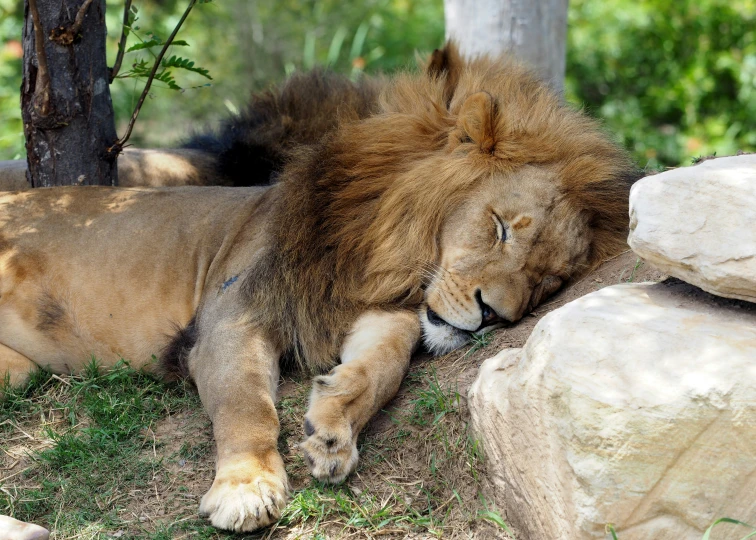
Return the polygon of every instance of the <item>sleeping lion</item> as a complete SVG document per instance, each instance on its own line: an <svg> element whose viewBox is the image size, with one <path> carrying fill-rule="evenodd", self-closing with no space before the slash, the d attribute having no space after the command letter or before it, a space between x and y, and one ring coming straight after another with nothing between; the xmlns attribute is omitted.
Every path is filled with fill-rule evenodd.
<svg viewBox="0 0 756 540"><path fill-rule="evenodd" d="M346 102L338 126L316 144L294 144L282 150L286 163L272 185L255 187L83 188L41 189L0 196L0 373L8 372L11 384L21 384L39 365L61 374L80 370L93 354L108 366L125 357L135 366L148 366L152 355L160 354L162 371L191 377L212 421L217 448L216 476L199 509L218 528L248 532L276 521L287 501L287 476L277 448L279 425L275 407L280 357L287 354L309 370L329 373L314 378L301 449L314 477L338 483L354 470L358 460L356 437L368 421L396 392L420 341L434 353L445 353L467 342L473 333L515 322L555 290L624 247L629 187L638 174L625 153L604 134L596 122L566 105L544 85L519 66L500 59L481 58L463 63L452 46L434 53L427 74L400 75L386 82L367 110Z"/></svg>

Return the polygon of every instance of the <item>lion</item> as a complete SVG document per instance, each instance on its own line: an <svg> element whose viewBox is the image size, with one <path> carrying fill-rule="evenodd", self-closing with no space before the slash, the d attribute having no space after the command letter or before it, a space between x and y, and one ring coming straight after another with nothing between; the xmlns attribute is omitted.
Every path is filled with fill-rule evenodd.
<svg viewBox="0 0 756 540"><path fill-rule="evenodd" d="M93 354L108 366L125 357L134 365L192 379L212 423L217 449L215 477L198 510L217 528L249 532L277 521L286 503L289 483L277 448L279 425L275 405L280 358L290 356L315 375L300 448L314 478L335 484L346 478L358 464L357 437L370 418L395 395L418 345L443 354L467 342L473 334L516 322L548 295L623 248L628 226L628 192L638 173L625 152L604 133L597 122L567 105L522 66L505 59L483 57L463 62L452 45L434 52L427 75L400 74L387 81L370 115L348 114L322 140L286 149L286 163L272 185L250 187L109 188L87 187L43 189L0 195L0 368L16 386L40 366L57 373L78 372ZM162 357L159 366L149 364L155 353Z"/></svg>

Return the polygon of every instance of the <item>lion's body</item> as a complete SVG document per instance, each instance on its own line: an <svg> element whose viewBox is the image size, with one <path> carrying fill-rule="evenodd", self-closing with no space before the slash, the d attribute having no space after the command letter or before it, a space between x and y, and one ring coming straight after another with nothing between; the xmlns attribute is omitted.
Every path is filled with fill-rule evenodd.
<svg viewBox="0 0 756 540"><path fill-rule="evenodd" d="M45 189L0 196L0 343L59 373L80 370L93 354L108 366L125 357L138 368L147 364L166 347L178 328L186 326L207 294L219 293L224 282L248 269L255 252L265 243L263 225L269 216L265 193L271 188L190 188L146 189L77 188Z"/></svg>
<svg viewBox="0 0 756 540"><path fill-rule="evenodd" d="M328 375L316 378L305 423L306 439L300 446L315 477L340 482L357 464L356 437L368 420L397 390L423 327L426 346L444 352L468 340L471 333L504 322L515 322L561 285L622 248L627 227L627 196L636 171L626 156L589 118L566 106L523 68L500 60L480 59L465 64L451 46L433 55L426 75L400 75L386 85L380 99L360 93L355 103L372 106L323 122L322 139L309 127L297 144L281 146L281 133L270 143L286 163L273 186L264 188L193 188L145 190L73 189L28 192L0 197L0 368L18 382L35 365L75 371L94 354L111 363L121 355L140 366L162 352L164 369L190 375L213 422L218 451L216 479L199 507L217 527L250 531L277 519L286 495L286 474L276 448L278 425L274 404L279 358L288 352L315 371L334 367ZM243 151L232 167L258 167L254 152ZM275 169L265 166L248 173L264 182ZM240 146L264 139L260 134L243 134Z"/></svg>

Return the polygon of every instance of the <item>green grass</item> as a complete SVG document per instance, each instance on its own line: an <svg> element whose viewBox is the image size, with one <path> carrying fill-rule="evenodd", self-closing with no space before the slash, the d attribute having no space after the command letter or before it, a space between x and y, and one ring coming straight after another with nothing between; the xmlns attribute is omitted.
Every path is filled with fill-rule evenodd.
<svg viewBox="0 0 756 540"><path fill-rule="evenodd" d="M320 525L327 521L339 521L344 529L362 529L372 532L398 528L431 531L432 518L401 502L398 497L391 497L383 500L368 490L357 490L346 485L334 486L313 481L311 486L295 492L280 521L277 526L294 525L310 521L313 534L324 533ZM405 513L397 512L397 505L407 512Z"/></svg>
<svg viewBox="0 0 756 540"><path fill-rule="evenodd" d="M434 368L411 375L410 379L421 382L413 391L409 409L404 416L405 423L422 429L422 436L430 443L428 468L432 482L426 492L430 515L439 529L451 512L456 510L458 519L489 521L509 531L506 525L494 510L489 510L486 505L484 511L471 511L472 506L460 496L459 491L464 487L473 487L480 497L481 475L484 464L481 443L471 436L462 415L461 397L455 385L446 385L440 381ZM475 337L475 342L471 348L473 352L488 345L491 338L489 333Z"/></svg>
<svg viewBox="0 0 756 540"><path fill-rule="evenodd" d="M715 526L721 523L728 523L737 525L752 529L752 532L751 532L745 536L743 536L741 540L745 540L756 536L756 527L740 521L730 518L724 517L715 521L705 532L701 540L709 540L712 531Z"/></svg>
<svg viewBox="0 0 756 540"><path fill-rule="evenodd" d="M165 384L123 362L105 372L93 360L79 376L57 376L41 370L21 389L6 389L6 399L0 403L0 458L26 452L19 466L0 460L0 480L5 474L1 467L14 467L10 479L0 482L0 513L49 527L58 539L149 539L190 538L211 539L251 537L218 531L197 516L198 500L212 479L213 449L208 422L195 391L181 384ZM470 528L470 524L487 522L506 530L506 525L496 512L480 506L482 455L479 444L468 436L460 393L434 371L420 368L408 377L403 398L386 413L393 419L379 434L362 433L358 441L360 460L357 473L337 487L312 480L298 448L310 385L306 378L287 381L289 389L278 402L281 430L279 444L293 488L291 499L277 525L253 537L275 537L293 534L308 538L327 538L355 534L359 536L419 534L439 537ZM401 469L398 464L409 465L411 470Z"/></svg>
<svg viewBox="0 0 756 540"><path fill-rule="evenodd" d="M491 331L480 334L473 334L471 338L471 342L472 344L468 351L465 354L465 358L470 356L476 352L488 346L492 342L494 333Z"/></svg>
<svg viewBox="0 0 756 540"><path fill-rule="evenodd" d="M54 526L59 535L91 530L93 538L101 531L111 531L120 526L123 494L147 489L160 473L161 459L152 459L149 451L156 445L152 428L157 420L187 407L199 407L198 396L179 385L168 385L132 368L124 361L108 372L100 370L96 362L91 361L81 376L60 378L43 371L36 373L27 385L20 389L6 391L6 400L0 403L0 423L7 435L19 426L42 416L48 418L37 437L43 440L41 447L30 451L33 467L19 478L28 488L5 486L0 493L0 513L9 514L19 519Z"/></svg>
<svg viewBox="0 0 756 540"><path fill-rule="evenodd" d="M415 375L415 379L421 378L423 384L413 392L414 398L411 403L411 408L406 418L410 424L423 427L431 425L438 427L440 432L443 432L441 421L447 414L459 412L460 396L456 390L442 388L434 369L429 372L425 372Z"/></svg>
<svg viewBox="0 0 756 540"><path fill-rule="evenodd" d="M636 262L630 273L629 277L625 280L624 277L625 271L622 272L619 279L619 283L631 283L635 280L635 275L638 270L643 264L642 258L637 258Z"/></svg>
<svg viewBox="0 0 756 540"><path fill-rule="evenodd" d="M486 521L508 531L506 524L494 510L478 511L479 507L460 495L462 488L479 495L482 455L480 445L469 436L461 414L461 398L456 389L443 383L434 369L421 369L410 373L405 384L410 387L401 406L384 411L393 423L393 427L375 437L363 435L358 440L360 460L356 474L343 484L334 486L310 480L306 470L294 471L288 466L290 474L307 476L304 484L293 492L291 500L276 527L294 527L308 538L335 537L342 535L404 534L416 533L441 537L453 529L466 528L474 521ZM290 414L300 419L306 407L306 394L295 395L281 400L282 432L291 437L296 430L287 427L285 418ZM395 470L399 461L421 456L424 470L411 473ZM394 476L413 481L409 489L405 483L388 480L374 473L387 467L393 469Z"/></svg>
<svg viewBox="0 0 756 540"><path fill-rule="evenodd" d="M487 501L481 497L481 502L484 509L478 512L478 518L486 520L494 524L508 533L514 539L514 533L499 513L494 510L490 509Z"/></svg>
<svg viewBox="0 0 756 540"><path fill-rule="evenodd" d="M389 534L421 533L439 537L443 535L451 510L463 508L462 500L455 490L455 474L448 475L448 467L457 465L460 455L476 467L482 465L479 446L467 436L464 424L459 421L460 397L456 390L445 389L434 371L421 370L408 375L407 382L412 388L409 392L409 401L402 409L387 411L396 427L387 435L373 439L363 434L359 439L360 462L356 475L366 480L357 488L350 479L344 484L336 486L308 480L306 485L295 491L277 527L298 526L307 523L307 537L327 536L360 532ZM371 470L380 469L382 462L391 461L403 446L417 445L420 440L431 443L431 450L419 493L410 493L402 485L382 481L378 487L370 478ZM290 411L300 418L305 406L300 395L282 399L279 407L283 411ZM470 514L467 521L488 520L487 516ZM460 434L449 428L452 424L458 426ZM282 433L291 434L283 422Z"/></svg>

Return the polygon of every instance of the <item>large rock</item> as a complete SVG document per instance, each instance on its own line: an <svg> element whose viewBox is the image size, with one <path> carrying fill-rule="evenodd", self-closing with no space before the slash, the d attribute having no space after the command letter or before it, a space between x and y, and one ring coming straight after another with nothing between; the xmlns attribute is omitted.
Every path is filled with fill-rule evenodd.
<svg viewBox="0 0 756 540"><path fill-rule="evenodd" d="M636 253L664 272L696 285L714 294L756 302L756 154L708 160L694 166L681 168L644 178L633 186L630 197L631 230L628 242Z"/></svg>
<svg viewBox="0 0 756 540"><path fill-rule="evenodd" d="M684 283L630 284L608 287L567 304L541 319L523 349L507 349L484 363L469 395L474 431L482 441L490 475L506 505L507 519L519 529L522 537L534 540L605 538L605 524L613 523L621 540L699 540L707 527L717 518L728 517L756 524L756 305L715 297ZM730 525L719 525L713 538L740 538L750 531Z"/></svg>
<svg viewBox="0 0 756 540"><path fill-rule="evenodd" d="M40 526L28 523L22 522L8 516L0 515L0 539L5 540L48 540L50 535L48 530Z"/></svg>

